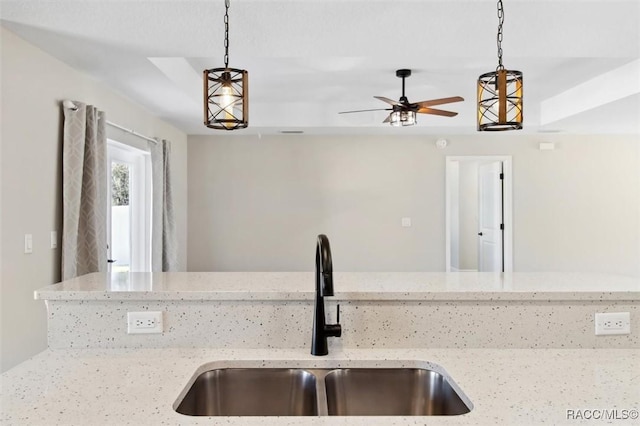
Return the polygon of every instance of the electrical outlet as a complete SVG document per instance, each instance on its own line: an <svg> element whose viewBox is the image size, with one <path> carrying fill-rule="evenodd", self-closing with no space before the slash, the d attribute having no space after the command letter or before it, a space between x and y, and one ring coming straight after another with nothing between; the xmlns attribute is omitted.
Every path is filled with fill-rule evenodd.
<svg viewBox="0 0 640 426"><path fill-rule="evenodd" d="M144 334L161 333L163 332L162 313L161 311L154 312L127 312L127 334Z"/></svg>
<svg viewBox="0 0 640 426"><path fill-rule="evenodd" d="M613 335L630 334L630 312L621 312L619 313L595 313L595 335Z"/></svg>

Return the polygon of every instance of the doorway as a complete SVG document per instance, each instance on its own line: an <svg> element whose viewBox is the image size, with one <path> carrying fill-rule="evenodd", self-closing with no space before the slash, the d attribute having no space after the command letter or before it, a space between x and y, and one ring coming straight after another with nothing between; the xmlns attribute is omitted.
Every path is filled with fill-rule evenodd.
<svg viewBox="0 0 640 426"><path fill-rule="evenodd" d="M107 151L108 203L107 218L108 262L110 272L145 272L151 270L151 207L150 162L149 153L138 149L112 140L108 140Z"/></svg>
<svg viewBox="0 0 640 426"><path fill-rule="evenodd" d="M512 272L513 268L512 252L512 160L510 156L447 156L446 164L446 271Z"/></svg>

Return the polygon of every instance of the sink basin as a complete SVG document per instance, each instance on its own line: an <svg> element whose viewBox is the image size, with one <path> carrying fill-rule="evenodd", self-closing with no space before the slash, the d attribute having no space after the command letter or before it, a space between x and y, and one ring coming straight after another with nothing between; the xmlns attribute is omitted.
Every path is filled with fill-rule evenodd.
<svg viewBox="0 0 640 426"><path fill-rule="evenodd" d="M313 416L318 414L316 376L302 369L287 369L259 368L237 369L233 368L206 371L198 376L176 409L178 413L195 416Z"/></svg>
<svg viewBox="0 0 640 426"><path fill-rule="evenodd" d="M197 376L181 400L174 405L176 411L181 414L195 416L407 416L458 415L470 412L472 404L443 370L435 366L436 371L424 368L224 368L208 370Z"/></svg>
<svg viewBox="0 0 640 426"><path fill-rule="evenodd" d="M325 378L326 390L329 415L346 416L399 416L458 415L468 413L470 410L444 376L432 370L402 368L400 369L340 369L329 372Z"/></svg>

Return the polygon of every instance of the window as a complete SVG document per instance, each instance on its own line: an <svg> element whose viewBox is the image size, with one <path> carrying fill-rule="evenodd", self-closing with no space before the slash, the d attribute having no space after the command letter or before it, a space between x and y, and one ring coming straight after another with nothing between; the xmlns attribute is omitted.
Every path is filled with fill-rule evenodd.
<svg viewBox="0 0 640 426"><path fill-rule="evenodd" d="M112 140L108 140L107 150L108 166L108 199L107 224L108 256L111 272L142 272L151 270L151 215L151 181L150 176L151 170L149 153Z"/></svg>

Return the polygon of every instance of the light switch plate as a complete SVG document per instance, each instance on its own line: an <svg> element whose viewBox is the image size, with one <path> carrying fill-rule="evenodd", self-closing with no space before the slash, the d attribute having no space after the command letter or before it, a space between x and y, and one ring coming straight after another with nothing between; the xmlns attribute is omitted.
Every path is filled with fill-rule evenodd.
<svg viewBox="0 0 640 426"><path fill-rule="evenodd" d="M412 226L411 217L402 217L401 220L401 226L404 227L410 227Z"/></svg>
<svg viewBox="0 0 640 426"><path fill-rule="evenodd" d="M27 254L31 254L33 251L33 239L32 234L25 234L24 239L24 253Z"/></svg>

